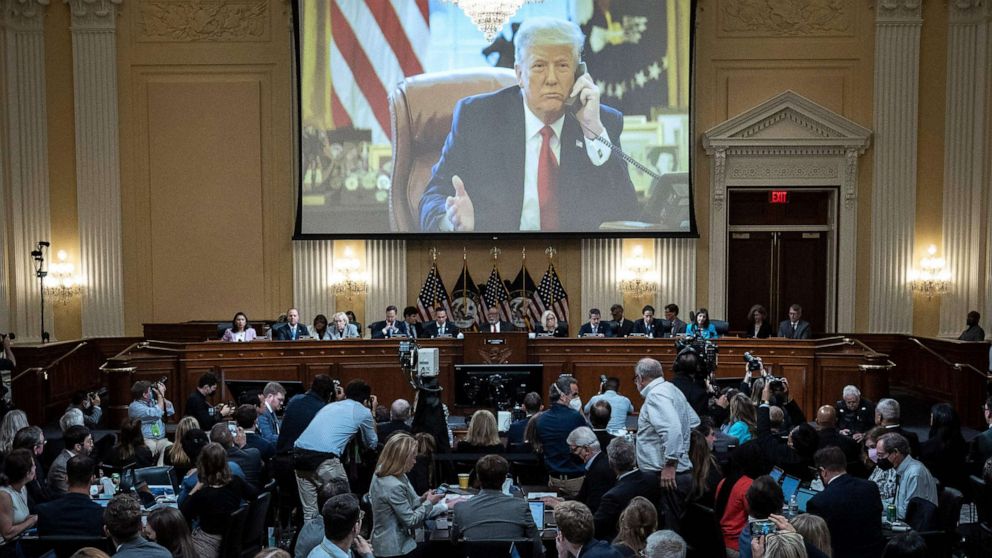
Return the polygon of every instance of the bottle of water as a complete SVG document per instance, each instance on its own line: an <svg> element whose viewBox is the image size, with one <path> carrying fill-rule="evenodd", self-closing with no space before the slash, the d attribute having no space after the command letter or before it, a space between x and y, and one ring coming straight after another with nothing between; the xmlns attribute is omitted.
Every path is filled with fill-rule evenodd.
<svg viewBox="0 0 992 558"><path fill-rule="evenodd" d="M798 508L797 495L794 491L790 497L788 509L790 516L795 516L798 512Z"/></svg>

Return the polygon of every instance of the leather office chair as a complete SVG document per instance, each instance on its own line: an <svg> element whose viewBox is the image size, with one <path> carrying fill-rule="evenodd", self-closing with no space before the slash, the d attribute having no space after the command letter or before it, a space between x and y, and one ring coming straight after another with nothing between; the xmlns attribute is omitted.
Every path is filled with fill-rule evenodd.
<svg viewBox="0 0 992 558"><path fill-rule="evenodd" d="M454 108L457 101L467 96L495 91L517 83L515 73L508 69L482 67L462 70L417 75L406 79L390 95L393 165L389 203L391 226L394 231L419 232L419 203L432 174L432 167L438 160L445 140L450 130Z"/></svg>

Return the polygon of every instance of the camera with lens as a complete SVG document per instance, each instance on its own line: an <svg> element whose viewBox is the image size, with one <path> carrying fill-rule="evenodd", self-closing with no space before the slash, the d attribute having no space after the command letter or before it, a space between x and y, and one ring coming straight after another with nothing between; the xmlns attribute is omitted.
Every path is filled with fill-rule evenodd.
<svg viewBox="0 0 992 558"><path fill-rule="evenodd" d="M89 392L86 395L89 400L92 400L98 397L102 401L108 399L109 391L107 387L102 387L97 390Z"/></svg>
<svg viewBox="0 0 992 558"><path fill-rule="evenodd" d="M764 367L761 358L753 355L749 352L745 352L743 355L744 360L747 362L747 370L752 373L760 371Z"/></svg>
<svg viewBox="0 0 992 558"><path fill-rule="evenodd" d="M683 354L695 354L698 360L698 368L697 375L708 376L714 372L718 363L718 354L719 350L717 345L711 341L700 336L690 336L692 337L678 338L675 341L675 347L677 351L677 357Z"/></svg>
<svg viewBox="0 0 992 558"><path fill-rule="evenodd" d="M13 341L17 338L14 332L9 332L7 333L0 333L0 341L1 341L6 338L9 337L11 341Z"/></svg>

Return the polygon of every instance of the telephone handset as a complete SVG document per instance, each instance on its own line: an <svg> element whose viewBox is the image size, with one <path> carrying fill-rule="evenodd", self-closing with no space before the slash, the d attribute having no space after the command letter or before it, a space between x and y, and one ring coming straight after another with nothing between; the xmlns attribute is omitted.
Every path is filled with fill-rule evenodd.
<svg viewBox="0 0 992 558"><path fill-rule="evenodd" d="M574 87L574 81L577 81L579 78L587 73L587 68L585 62L579 62L576 69L573 82ZM564 105L571 107L575 106L579 99L579 95L572 95L567 98Z"/></svg>

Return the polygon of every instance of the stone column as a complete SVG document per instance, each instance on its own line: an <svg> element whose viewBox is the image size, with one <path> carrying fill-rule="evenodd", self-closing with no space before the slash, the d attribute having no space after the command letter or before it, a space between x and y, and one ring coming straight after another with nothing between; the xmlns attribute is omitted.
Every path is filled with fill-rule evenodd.
<svg viewBox="0 0 992 558"><path fill-rule="evenodd" d="M590 308L597 307L604 313L604 319L609 319L609 307L621 299L618 274L622 265L622 239L586 239L581 242L581 259L582 263L581 272L582 283L580 316L571 316L571 321L581 324L585 322L587 317L586 313Z"/></svg>
<svg viewBox="0 0 992 558"><path fill-rule="evenodd" d="M65 0L70 7L73 54L77 203L80 243L80 271L83 282L82 315L82 333L84 337L124 335L121 225L116 30L117 7L123 0Z"/></svg>
<svg viewBox="0 0 992 558"><path fill-rule="evenodd" d="M0 98L6 113L6 157L8 161L9 182L5 185L9 191L11 234L4 261L13 263L12 284L7 287L8 296L13 300L13 329L18 335L18 341L39 341L41 336L40 297L34 262L30 254L37 242L50 240L49 184L47 158L47 118L46 103L44 33L43 18L49 0L0 0L3 11L5 90ZM47 312L46 330L53 331L51 312Z"/></svg>
<svg viewBox="0 0 992 558"><path fill-rule="evenodd" d="M406 302L406 242L402 240L369 240L365 242L366 268L369 279L368 291L366 296L365 319L367 324L384 319L385 308L390 305L396 305L398 318L402 320L402 312Z"/></svg>
<svg viewBox="0 0 992 558"><path fill-rule="evenodd" d="M294 294L293 303L300 313L301 321L308 322L318 313L323 313L329 317L335 312L335 299L330 281L333 273L333 263L334 245L332 240L316 240L312 241L293 241L294 269Z"/></svg>
<svg viewBox="0 0 992 558"><path fill-rule="evenodd" d="M874 68L874 126L875 130L874 181L872 192L872 221L869 308L869 332L911 333L913 301L911 290L907 282L907 272L911 268L914 240L917 151L917 125L919 77L919 46L922 21L922 0L883 0L877 4Z"/></svg>

